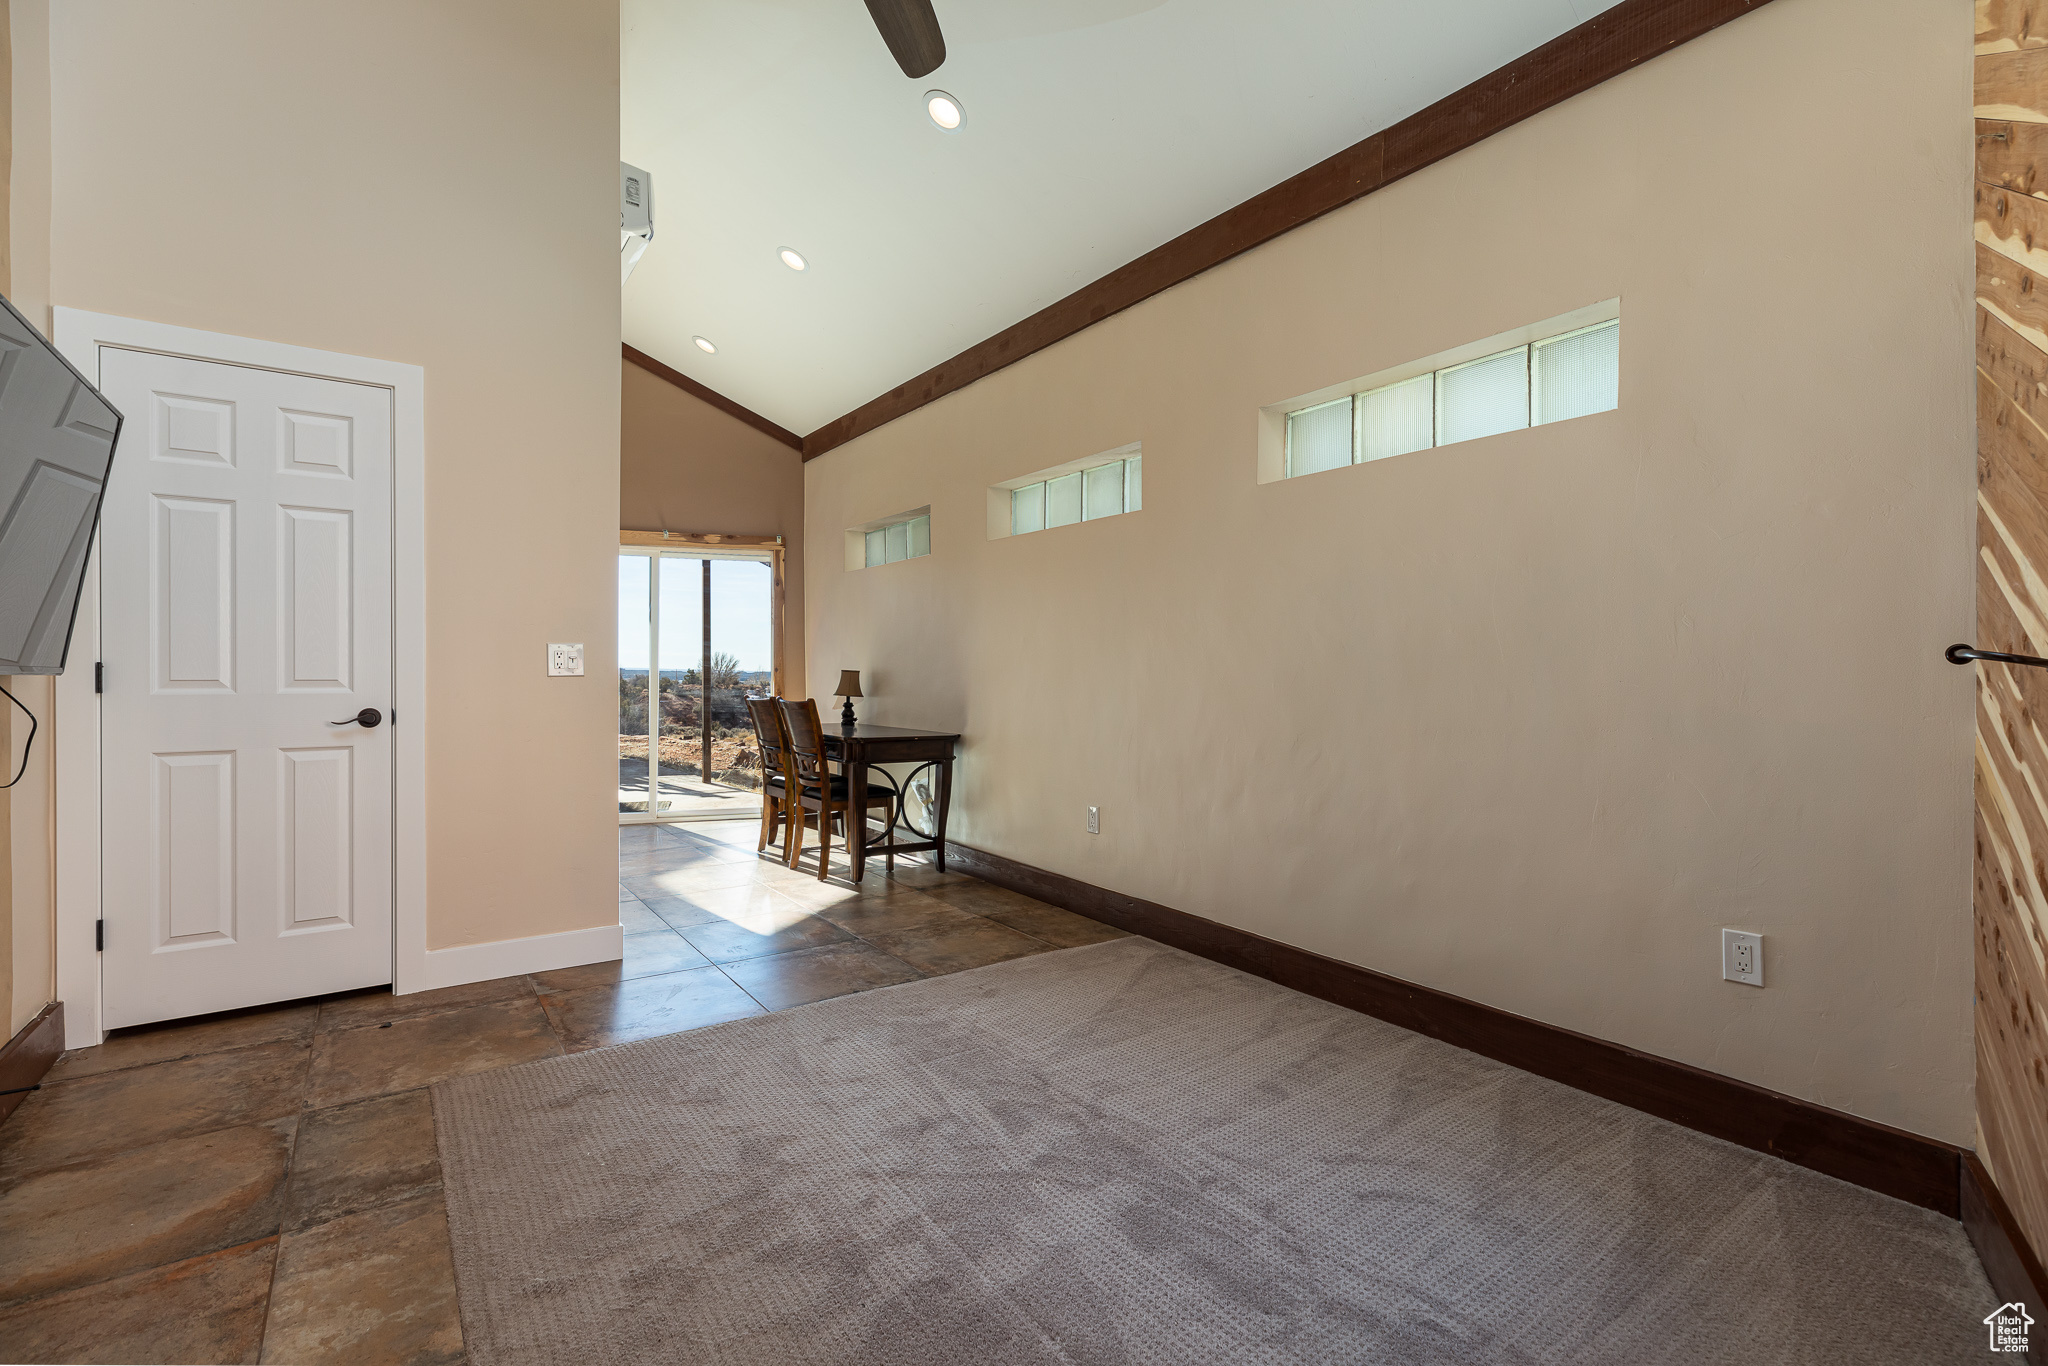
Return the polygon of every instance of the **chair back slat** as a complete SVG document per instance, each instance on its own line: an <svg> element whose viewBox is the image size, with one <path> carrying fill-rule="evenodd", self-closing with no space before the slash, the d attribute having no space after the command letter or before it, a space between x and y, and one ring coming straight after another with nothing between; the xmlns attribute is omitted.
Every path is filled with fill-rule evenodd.
<svg viewBox="0 0 2048 1366"><path fill-rule="evenodd" d="M765 776L781 776L787 744L780 712L775 699L748 697L746 702L762 756L762 769Z"/></svg>
<svg viewBox="0 0 2048 1366"><path fill-rule="evenodd" d="M800 781L807 785L821 785L830 775L822 739L823 729L815 699L798 700L775 699L784 727L792 767Z"/></svg>

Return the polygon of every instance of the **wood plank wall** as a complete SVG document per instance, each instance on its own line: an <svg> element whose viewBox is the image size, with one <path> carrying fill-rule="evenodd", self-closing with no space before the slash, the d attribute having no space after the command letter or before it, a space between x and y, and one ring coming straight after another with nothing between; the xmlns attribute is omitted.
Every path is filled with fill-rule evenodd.
<svg viewBox="0 0 2048 1366"><path fill-rule="evenodd" d="M2048 656L2048 0L1976 0L1975 110L1979 505L1978 643L1984 648ZM1980 663L1976 739L1975 920L1977 1143L1979 1153L2036 1250L2048 1249L2048 730L2048 670Z"/></svg>

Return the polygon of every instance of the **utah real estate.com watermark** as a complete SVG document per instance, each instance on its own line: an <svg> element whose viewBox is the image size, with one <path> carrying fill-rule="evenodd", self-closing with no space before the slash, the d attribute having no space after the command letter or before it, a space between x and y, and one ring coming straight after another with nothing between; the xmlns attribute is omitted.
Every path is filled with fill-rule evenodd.
<svg viewBox="0 0 2048 1366"><path fill-rule="evenodd" d="M2001 1353L2025 1353L2028 1349L2028 1330L2034 1321L2023 1302L2014 1301L2002 1305L1981 1321L1987 1326L1989 1338L1989 1351Z"/></svg>

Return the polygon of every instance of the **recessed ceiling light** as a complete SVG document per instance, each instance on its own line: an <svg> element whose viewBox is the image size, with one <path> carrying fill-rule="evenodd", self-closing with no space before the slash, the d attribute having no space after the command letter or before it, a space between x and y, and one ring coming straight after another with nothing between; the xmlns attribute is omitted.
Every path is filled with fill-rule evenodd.
<svg viewBox="0 0 2048 1366"><path fill-rule="evenodd" d="M713 343L703 336L693 336L692 341L700 350L708 354L715 354L718 348Z"/></svg>
<svg viewBox="0 0 2048 1366"><path fill-rule="evenodd" d="M807 262L805 257L793 249L785 246L779 249L779 256L783 264L795 271L801 272L807 269Z"/></svg>
<svg viewBox="0 0 2048 1366"><path fill-rule="evenodd" d="M945 131L958 131L964 120L964 110L956 98L941 89L926 92L926 106L928 115L937 127Z"/></svg>

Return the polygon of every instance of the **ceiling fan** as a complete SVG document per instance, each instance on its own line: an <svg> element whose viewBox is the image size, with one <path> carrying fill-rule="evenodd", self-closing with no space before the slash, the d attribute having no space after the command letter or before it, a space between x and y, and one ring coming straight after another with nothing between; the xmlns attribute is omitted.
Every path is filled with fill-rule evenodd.
<svg viewBox="0 0 2048 1366"><path fill-rule="evenodd" d="M891 53L907 77L920 78L937 69L946 58L945 42L930 0L865 0L869 12Z"/></svg>

